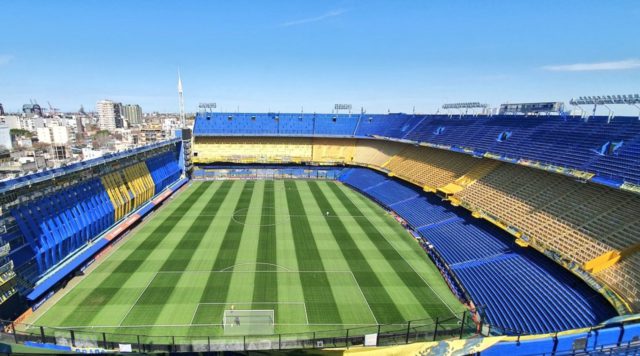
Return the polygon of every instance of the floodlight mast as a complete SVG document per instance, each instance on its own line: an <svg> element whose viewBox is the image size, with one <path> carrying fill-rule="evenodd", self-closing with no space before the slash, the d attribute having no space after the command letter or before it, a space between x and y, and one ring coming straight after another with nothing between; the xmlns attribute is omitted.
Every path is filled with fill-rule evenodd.
<svg viewBox="0 0 640 356"><path fill-rule="evenodd" d="M339 111L342 110L347 110L350 115L351 113L352 105L350 104L335 104L334 107L335 113L336 111L336 116L339 115Z"/></svg>
<svg viewBox="0 0 640 356"><path fill-rule="evenodd" d="M457 103L451 103L443 104L441 108L447 110L448 115L450 109L454 109L459 110L461 116L467 114L469 109L471 109L473 113L473 117L477 115L474 109L484 109L488 108L488 104L484 104L479 102L461 102ZM463 115L462 109L466 109Z"/></svg>
<svg viewBox="0 0 640 356"><path fill-rule="evenodd" d="M186 128L186 118L184 110L184 102L183 91L183 87L180 74L180 72L178 69L178 85L179 107L180 123L182 128Z"/></svg>
<svg viewBox="0 0 640 356"><path fill-rule="evenodd" d="M583 96L570 100L570 104L579 107L583 113L584 111L579 105L593 105L592 116L595 116L597 107L599 104L605 107L609 110L608 119L609 123L614 116L614 110L608 105L631 105L639 109L639 120L640 118L640 99L640 95L636 94L630 94L628 95L615 95L593 96ZM590 116L588 116L584 119L588 120Z"/></svg>
<svg viewBox="0 0 640 356"><path fill-rule="evenodd" d="M198 108L203 109L203 112L213 112L213 110L209 110L217 108L217 104L214 102L210 102L208 103L199 103Z"/></svg>

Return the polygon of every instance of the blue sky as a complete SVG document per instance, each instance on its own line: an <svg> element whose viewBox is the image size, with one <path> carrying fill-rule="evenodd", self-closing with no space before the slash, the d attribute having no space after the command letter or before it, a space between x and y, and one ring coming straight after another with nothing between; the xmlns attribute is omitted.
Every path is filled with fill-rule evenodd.
<svg viewBox="0 0 640 356"><path fill-rule="evenodd" d="M351 103L356 108L364 107L368 112L404 111L433 112L444 102L479 101L495 105L505 102L561 100L567 102L573 96L636 93L640 91L640 0L596 1L531 0L417 1L328 0L324 1L68 1L8 1L2 3L2 27L0 34L0 102L12 112L32 98L45 105L47 101L64 110L77 110L81 104L93 111L97 100L108 98L142 105L144 111L177 111L176 72L181 68L187 111L195 111L198 102L216 102L221 110L262 111L330 111L335 103Z"/></svg>

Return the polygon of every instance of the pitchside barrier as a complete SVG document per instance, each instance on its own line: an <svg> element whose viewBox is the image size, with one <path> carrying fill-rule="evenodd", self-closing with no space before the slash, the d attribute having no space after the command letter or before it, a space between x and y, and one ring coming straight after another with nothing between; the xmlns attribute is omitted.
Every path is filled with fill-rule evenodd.
<svg viewBox="0 0 640 356"><path fill-rule="evenodd" d="M116 350L129 345L134 352L195 352L218 351L274 350L339 347L347 347L364 344L366 339L375 341L375 345L382 346L401 345L415 342L436 341L450 339L460 339L477 334L478 327L467 312L454 317L419 320L415 320L403 323L366 326L338 330L334 329L295 333L273 334L274 327L274 310L226 310L223 322L223 336L161 336L130 333L117 333L99 332L89 328L75 330L14 323L7 321L2 321L4 327L0 333L0 340L6 340L17 344L32 343L89 349ZM265 335L255 335L259 331Z"/></svg>
<svg viewBox="0 0 640 356"><path fill-rule="evenodd" d="M192 176L194 180L219 180L238 179L243 180L254 179L258 180L275 179L320 179L337 180L345 167L322 166L290 167L279 168L273 167L239 167L239 168L219 166L205 167L196 167Z"/></svg>

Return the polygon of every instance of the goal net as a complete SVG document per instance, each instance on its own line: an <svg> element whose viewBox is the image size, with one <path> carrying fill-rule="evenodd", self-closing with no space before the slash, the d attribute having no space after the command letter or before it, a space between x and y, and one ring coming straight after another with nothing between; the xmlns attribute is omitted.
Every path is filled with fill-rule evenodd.
<svg viewBox="0 0 640 356"><path fill-rule="evenodd" d="M224 333L226 335L259 335L274 334L275 324L274 310L236 310L232 309L224 311L223 321Z"/></svg>

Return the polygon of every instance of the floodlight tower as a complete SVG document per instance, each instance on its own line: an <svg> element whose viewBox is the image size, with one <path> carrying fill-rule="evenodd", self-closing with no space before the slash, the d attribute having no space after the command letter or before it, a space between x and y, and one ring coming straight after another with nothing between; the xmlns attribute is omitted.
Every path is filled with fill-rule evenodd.
<svg viewBox="0 0 640 356"><path fill-rule="evenodd" d="M631 105L639 109L640 109L640 95L636 94L631 94L629 95L616 95L594 96L579 97L579 98L570 100L570 104L581 109L580 105L594 105L592 115L595 116L597 107L599 105L605 106L609 110L608 121L609 123L614 117L614 112L612 108L607 105L619 105L624 104ZM588 120L590 116L586 116L585 120ZM639 118L640 120L640 113Z"/></svg>
<svg viewBox="0 0 640 356"><path fill-rule="evenodd" d="M473 116L477 116L474 109L482 109L484 110L488 108L488 104L484 104L479 102L459 102L457 103L451 103L443 104L441 108L445 109L448 114L450 109L457 109L460 113L460 117L462 117L463 113L462 109L465 109L464 114L468 114L469 109L472 109ZM451 114L448 115L451 116Z"/></svg>
<svg viewBox="0 0 640 356"><path fill-rule="evenodd" d="M178 71L178 87L179 105L180 123L182 128L186 128L186 119L184 109L183 87L179 70Z"/></svg>

